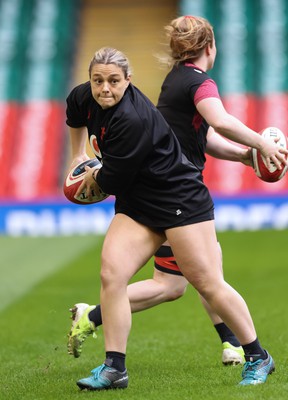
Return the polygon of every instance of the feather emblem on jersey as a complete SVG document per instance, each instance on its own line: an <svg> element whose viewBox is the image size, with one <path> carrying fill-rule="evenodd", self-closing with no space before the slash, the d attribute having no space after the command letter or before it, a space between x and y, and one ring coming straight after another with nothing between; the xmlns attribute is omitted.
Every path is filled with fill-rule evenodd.
<svg viewBox="0 0 288 400"><path fill-rule="evenodd" d="M95 135L91 135L90 138L90 145L94 154L99 158L102 159L102 155L98 145L97 139Z"/></svg>

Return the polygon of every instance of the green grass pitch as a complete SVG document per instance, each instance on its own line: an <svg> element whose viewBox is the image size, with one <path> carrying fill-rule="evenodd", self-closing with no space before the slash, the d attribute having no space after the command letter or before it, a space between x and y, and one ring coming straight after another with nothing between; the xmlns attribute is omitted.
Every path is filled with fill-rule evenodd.
<svg viewBox="0 0 288 400"><path fill-rule="evenodd" d="M254 387L237 387L241 374L241 367L223 367L221 363L221 343L194 290L190 287L181 299L133 315L133 325L129 340L127 356L127 366L129 373L129 386L127 390L96 392L81 392L75 384L76 380L89 375L91 369L102 363L104 359L103 333L100 327L97 340L89 338L84 345L82 356L77 360L68 355L66 348L67 333L70 327L69 308L76 302L98 303L99 297L99 261L103 237L92 236L65 238L14 238L0 237L0 386L0 400L76 400L81 399L174 400L245 399L278 400L287 399L288 385L287 374L288 344L288 256L287 247L288 231L266 231L256 232L225 232L217 234L223 248L225 277L243 296L249 305L261 342L271 353L275 359L276 371L268 380L266 384ZM134 279L144 279L151 276L153 268L151 260Z"/></svg>

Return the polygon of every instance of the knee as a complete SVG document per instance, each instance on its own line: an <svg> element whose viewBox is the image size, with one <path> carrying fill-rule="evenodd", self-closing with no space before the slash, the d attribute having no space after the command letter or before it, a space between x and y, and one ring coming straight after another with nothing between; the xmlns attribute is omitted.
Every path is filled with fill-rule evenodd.
<svg viewBox="0 0 288 400"><path fill-rule="evenodd" d="M209 302L210 301L221 292L223 286L224 280L219 278L220 279L212 279L200 278L198 276L198 280L196 277L192 283L193 286L204 299Z"/></svg>
<svg viewBox="0 0 288 400"><path fill-rule="evenodd" d="M174 282L171 286L170 282L168 283L162 283L163 290L162 290L164 301L166 301L167 302L176 300L180 298L185 294L187 285L182 283L178 285Z"/></svg>
<svg viewBox="0 0 288 400"><path fill-rule="evenodd" d="M101 283L103 288L104 288L112 284L112 282L116 280L114 275L111 269L108 268L103 266L103 263L101 267L100 277Z"/></svg>
<svg viewBox="0 0 288 400"><path fill-rule="evenodd" d="M176 300L180 298L184 295L186 291L186 287L178 287L170 289L167 293L167 300L165 301L172 301Z"/></svg>
<svg viewBox="0 0 288 400"><path fill-rule="evenodd" d="M128 278L126 281L125 279L125 275L120 265L117 265L117 263L113 262L108 258L104 257L102 257L101 262L101 270L100 274L101 284L103 289L111 288L112 290L116 290L122 286L128 283Z"/></svg>

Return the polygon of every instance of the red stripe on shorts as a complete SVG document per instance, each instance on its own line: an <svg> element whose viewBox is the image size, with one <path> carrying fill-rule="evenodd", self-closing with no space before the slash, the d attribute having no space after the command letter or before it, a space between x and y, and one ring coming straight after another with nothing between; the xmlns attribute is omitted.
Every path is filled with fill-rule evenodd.
<svg viewBox="0 0 288 400"><path fill-rule="evenodd" d="M175 257L156 257L155 255L155 263L160 266L168 269L176 271L180 271L175 260Z"/></svg>

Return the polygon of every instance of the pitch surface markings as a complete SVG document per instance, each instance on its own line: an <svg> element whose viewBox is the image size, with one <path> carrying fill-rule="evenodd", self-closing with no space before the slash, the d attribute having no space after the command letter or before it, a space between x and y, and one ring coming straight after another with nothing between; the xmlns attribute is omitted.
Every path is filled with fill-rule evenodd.
<svg viewBox="0 0 288 400"><path fill-rule="evenodd" d="M18 238L4 237L0 237L0 310L2 310L29 291L34 286L58 269L65 267L68 263L98 241L97 236L88 236L84 236L38 238L24 237Z"/></svg>

